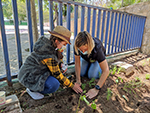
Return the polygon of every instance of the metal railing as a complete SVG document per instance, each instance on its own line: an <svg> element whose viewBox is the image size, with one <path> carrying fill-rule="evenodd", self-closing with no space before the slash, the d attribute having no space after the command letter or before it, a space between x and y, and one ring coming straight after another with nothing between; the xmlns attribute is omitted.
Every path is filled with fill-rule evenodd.
<svg viewBox="0 0 150 113"><path fill-rule="evenodd" d="M116 53L130 50L134 49L139 48L141 47L146 17L144 16L137 15L123 12L117 10L113 10L106 8L95 6L79 3L76 2L59 0L60 1L54 0L50 0L49 3L49 16L50 30L54 30L54 26L53 17L54 19L53 8L54 2L58 3L59 8L58 9L58 25L61 25L65 26L64 23L66 23L66 27L73 32L73 34L74 40L77 35L78 32L86 30L87 31L93 36L91 37L96 37L100 39L103 43L106 50L107 55L110 55ZM0 34L2 42L2 46L4 55L6 72L8 85L12 85L11 77L9 59L8 52L6 35L5 33L4 20L2 8L2 1L0 0ZM13 12L14 21L15 33L15 37L17 45L18 63L19 68L21 67L22 63L22 54L21 50L20 37L18 21L17 0L12 0ZM30 52L34 51L33 50L33 43L32 24L31 15L30 0L26 0L27 17L28 25L28 32L30 47ZM43 24L43 11L42 0L38 0L39 14L40 35L44 35ZM70 45L67 45L67 63L69 63L72 56L70 56ZM66 21L64 21L63 12L63 5L66 4L67 6L67 12ZM71 18L72 12L71 13L71 8L72 6L74 10L73 14L73 19ZM2 77L1 80L3 79Z"/></svg>

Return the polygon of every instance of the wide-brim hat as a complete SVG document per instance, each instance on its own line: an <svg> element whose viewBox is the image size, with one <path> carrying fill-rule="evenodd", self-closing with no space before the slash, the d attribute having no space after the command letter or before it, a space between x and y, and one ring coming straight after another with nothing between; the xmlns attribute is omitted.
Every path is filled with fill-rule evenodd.
<svg viewBox="0 0 150 113"><path fill-rule="evenodd" d="M55 36L65 41L69 44L72 44L70 42L71 32L66 28L62 26L56 26L53 31L48 31L51 35Z"/></svg>

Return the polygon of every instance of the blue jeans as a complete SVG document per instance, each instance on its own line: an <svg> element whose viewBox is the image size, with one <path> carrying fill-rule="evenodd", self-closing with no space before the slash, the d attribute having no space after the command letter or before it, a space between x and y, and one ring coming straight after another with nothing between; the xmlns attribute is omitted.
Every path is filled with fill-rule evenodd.
<svg viewBox="0 0 150 113"><path fill-rule="evenodd" d="M57 89L58 91L58 89L60 85L59 81L54 77L53 76L49 76L46 81L45 84L44 91L42 91L39 93L45 94L49 94L55 92Z"/></svg>
<svg viewBox="0 0 150 113"><path fill-rule="evenodd" d="M82 58L81 59L81 71L80 75L83 77L84 76L88 76L88 78L92 79L90 78L94 78L96 79L100 78L100 76L102 72L102 71L99 65L98 61L92 63L88 62Z"/></svg>

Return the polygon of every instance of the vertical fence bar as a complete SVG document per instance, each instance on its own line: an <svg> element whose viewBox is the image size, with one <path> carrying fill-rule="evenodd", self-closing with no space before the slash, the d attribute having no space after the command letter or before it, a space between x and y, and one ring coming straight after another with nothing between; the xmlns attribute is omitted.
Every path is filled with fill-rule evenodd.
<svg viewBox="0 0 150 113"><path fill-rule="evenodd" d="M70 19L70 4L67 4L67 27L69 31L71 26ZM67 44L67 63L71 62L70 61L70 46L71 45Z"/></svg>
<svg viewBox="0 0 150 113"><path fill-rule="evenodd" d="M88 7L88 11L87 24L87 30L90 34L90 25L91 13L91 9L92 8Z"/></svg>
<svg viewBox="0 0 150 113"><path fill-rule="evenodd" d="M58 8L59 12L59 25L63 26L61 25L63 25L62 18L63 14L62 16L62 4L63 3L59 2L59 10Z"/></svg>
<svg viewBox="0 0 150 113"><path fill-rule="evenodd" d="M18 22L19 24L18 17L17 4L16 0L12 0L13 12L14 23L15 31L15 35L17 50L18 59L18 63L19 69L21 67L22 63L22 55L21 48L20 37L19 30L19 26Z"/></svg>
<svg viewBox="0 0 150 113"><path fill-rule="evenodd" d="M114 16L114 12L112 12L111 18L110 31L109 37L108 50L108 54L110 54L110 50L111 40L112 32L113 22Z"/></svg>
<svg viewBox="0 0 150 113"><path fill-rule="evenodd" d="M107 14L107 19L106 26L105 39L105 48L107 48L107 40L109 27L110 14L110 11L108 11Z"/></svg>
<svg viewBox="0 0 150 113"><path fill-rule="evenodd" d="M140 38L141 26L141 21L139 16L139 24L138 22L139 26L137 39L137 48L139 48Z"/></svg>
<svg viewBox="0 0 150 113"><path fill-rule="evenodd" d="M136 38L136 34L137 22L137 17L135 17L134 22L135 22L133 28L134 32L133 30L133 38L131 48L132 49L136 48L135 47Z"/></svg>
<svg viewBox="0 0 150 113"><path fill-rule="evenodd" d="M30 54L33 50L33 40L32 27L31 13L31 11L30 0L26 0L27 14L28 30L29 40L30 50Z"/></svg>
<svg viewBox="0 0 150 113"><path fill-rule="evenodd" d="M101 36L101 40L103 44L103 37L104 33L105 21L106 12L107 11L103 10L103 16L102 23Z"/></svg>
<svg viewBox="0 0 150 113"><path fill-rule="evenodd" d="M119 42L117 43L119 43L118 46L118 53L120 50L120 45L121 41L122 37L121 39L122 35L123 27L124 18L124 14L122 14L122 18L120 30Z"/></svg>
<svg viewBox="0 0 150 113"><path fill-rule="evenodd" d="M130 17L129 14L127 18L129 18L127 20L127 24L125 36L125 41L124 46L124 50L126 50L127 37L128 31L128 29Z"/></svg>
<svg viewBox="0 0 150 113"><path fill-rule="evenodd" d="M49 1L49 20L50 26L50 30L51 32L54 28L53 17L53 1Z"/></svg>
<svg viewBox="0 0 150 113"><path fill-rule="evenodd" d="M43 0L38 0L39 13L39 17L40 31L40 35L44 35L43 24L43 8L42 4Z"/></svg>
<svg viewBox="0 0 150 113"><path fill-rule="evenodd" d="M121 13L119 13L118 21L118 25L116 34L116 38L115 42L116 40L115 45L115 53L117 49L118 36L119 36L120 25L120 21Z"/></svg>
<svg viewBox="0 0 150 113"><path fill-rule="evenodd" d="M82 6L81 15L81 31L84 31L84 22L85 10L85 6Z"/></svg>
<svg viewBox="0 0 150 113"><path fill-rule="evenodd" d="M143 36L145 24L146 18L143 17L142 19L143 21L142 27L141 38L140 46L141 48Z"/></svg>
<svg viewBox="0 0 150 113"><path fill-rule="evenodd" d="M127 41L126 50L130 49L129 48L130 39L131 37L130 36L132 23L133 21L132 20L132 16L130 16L130 23L128 31Z"/></svg>
<svg viewBox="0 0 150 113"><path fill-rule="evenodd" d="M124 31L122 35L122 40L121 47L121 51L123 51L123 46L125 38L125 31L127 23L126 21L127 17L127 13L125 16L123 31Z"/></svg>
<svg viewBox="0 0 150 113"><path fill-rule="evenodd" d="M74 39L75 41L75 37L77 36L78 29L77 31L78 27L78 5L75 5L74 14ZM73 62L75 59L73 55L73 57Z"/></svg>
<svg viewBox="0 0 150 113"><path fill-rule="evenodd" d="M99 38L100 29L101 17L101 10L99 10L98 15L98 16L97 29L97 38Z"/></svg>
<svg viewBox="0 0 150 113"><path fill-rule="evenodd" d="M1 0L0 1L0 35L2 43L1 43L3 50L4 56L5 66L7 78L7 82L9 86L12 86L11 74L10 69L9 58L7 44L6 34L5 33L4 20L2 7L2 3Z"/></svg>
<svg viewBox="0 0 150 113"><path fill-rule="evenodd" d="M116 11L115 18L114 29L113 33L112 42L111 55L113 53L114 43L116 31L117 18L117 14L118 15Z"/></svg>
<svg viewBox="0 0 150 113"><path fill-rule="evenodd" d="M134 47L137 48L137 44L138 40L137 39L138 34L139 30L138 32L139 28L139 17L137 17L137 24L135 30L136 31L135 34L135 40Z"/></svg>
<svg viewBox="0 0 150 113"><path fill-rule="evenodd" d="M93 16L92 29L92 37L95 37L95 29L96 17L96 9L94 7L93 12Z"/></svg>
<svg viewBox="0 0 150 113"><path fill-rule="evenodd" d="M133 39L134 29L133 28L135 24L135 16L132 17L132 22L130 35L130 40L128 48L131 49L132 49L131 43L132 45Z"/></svg>

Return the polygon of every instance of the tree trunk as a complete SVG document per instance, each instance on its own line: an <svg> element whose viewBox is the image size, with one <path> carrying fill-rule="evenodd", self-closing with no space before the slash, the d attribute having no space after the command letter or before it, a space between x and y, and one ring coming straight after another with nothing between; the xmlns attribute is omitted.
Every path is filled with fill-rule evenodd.
<svg viewBox="0 0 150 113"><path fill-rule="evenodd" d="M32 24L33 38L34 43L37 41L39 36L38 35L37 21L36 15L35 4L35 0L30 0L31 6L31 14Z"/></svg>

